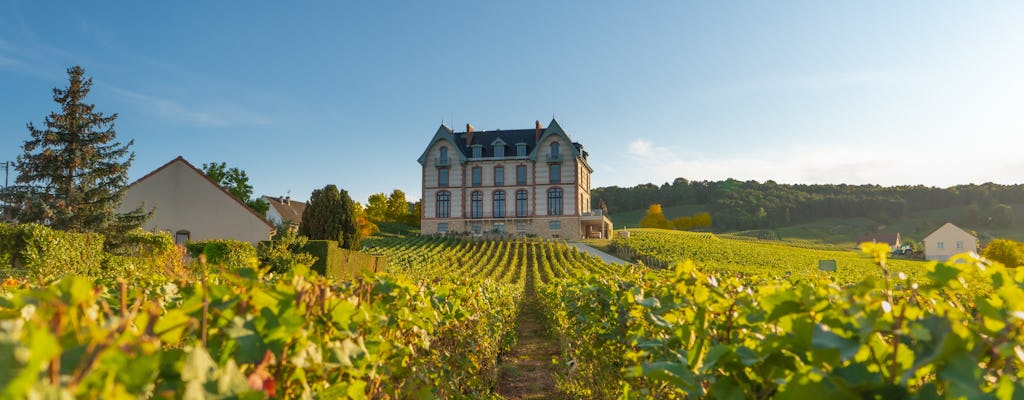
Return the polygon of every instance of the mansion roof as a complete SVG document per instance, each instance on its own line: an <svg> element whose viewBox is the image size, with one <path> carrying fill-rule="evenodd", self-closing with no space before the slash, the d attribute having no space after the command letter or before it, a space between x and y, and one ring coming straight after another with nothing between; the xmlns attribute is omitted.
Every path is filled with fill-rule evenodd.
<svg viewBox="0 0 1024 400"><path fill-rule="evenodd" d="M475 131L471 125L467 124L466 131L457 132L442 124L418 160L420 164L425 165L427 153L431 146L440 141L450 142L458 150L456 159L463 162L472 158L476 159L495 158L496 146L504 147L504 157L523 157L518 154L518 146L525 145L525 155L532 159L536 157L538 143L543 142L545 138L551 135L562 137L567 142L571 143L569 150L570 158L579 158L586 166L586 159L588 155L581 144L573 142L557 122L553 118L548 127L543 127L538 120L534 129ZM473 151L477 146L480 150L480 157L473 157Z"/></svg>

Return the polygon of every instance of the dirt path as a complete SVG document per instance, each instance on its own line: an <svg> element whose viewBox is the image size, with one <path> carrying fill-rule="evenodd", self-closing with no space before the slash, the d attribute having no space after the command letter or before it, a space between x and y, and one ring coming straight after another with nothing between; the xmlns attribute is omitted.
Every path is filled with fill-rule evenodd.
<svg viewBox="0 0 1024 400"><path fill-rule="evenodd" d="M546 333L533 285L534 269L530 267L524 290L524 298L519 317L518 337L516 346L511 353L503 359L499 368L499 379L496 392L507 399L564 399L555 389L553 358L559 355L560 351L557 340Z"/></svg>

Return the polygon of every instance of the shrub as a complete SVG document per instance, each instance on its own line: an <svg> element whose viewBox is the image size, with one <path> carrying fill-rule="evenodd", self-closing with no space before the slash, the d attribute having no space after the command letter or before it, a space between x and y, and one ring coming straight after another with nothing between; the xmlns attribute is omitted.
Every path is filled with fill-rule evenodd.
<svg viewBox="0 0 1024 400"><path fill-rule="evenodd" d="M256 250L250 243L228 239L207 239L209 240L192 241L187 244L188 253L192 258L197 258L201 255L205 255L208 263L234 269L248 267L256 267L258 263L258 259Z"/></svg>
<svg viewBox="0 0 1024 400"><path fill-rule="evenodd" d="M105 261L105 267L106 273L112 276L131 277L154 275L160 275L168 277L181 277L187 273L184 263L184 249L180 246L175 245L174 241L169 232L147 232L140 230L134 230L123 235L116 247L110 247L108 242L109 253Z"/></svg>
<svg viewBox="0 0 1024 400"><path fill-rule="evenodd" d="M987 259L999 262L1008 267L1016 267L1024 265L1024 243L1022 243L1007 239L995 239L986 246L982 255Z"/></svg>
<svg viewBox="0 0 1024 400"><path fill-rule="evenodd" d="M260 264L263 266L268 266L272 272L279 273L283 273L287 272L297 265L302 265L307 268L311 267L318 259L318 258L303 250L309 240L305 236L300 236L286 228L282 229L279 226L278 233L273 241L261 241L257 247L257 252Z"/></svg>
<svg viewBox="0 0 1024 400"><path fill-rule="evenodd" d="M0 267L0 275L27 277L47 281L68 275L99 276L103 271L104 254L103 250L104 236L96 233L78 233L55 230L39 224L0 225L0 259L3 263Z"/></svg>

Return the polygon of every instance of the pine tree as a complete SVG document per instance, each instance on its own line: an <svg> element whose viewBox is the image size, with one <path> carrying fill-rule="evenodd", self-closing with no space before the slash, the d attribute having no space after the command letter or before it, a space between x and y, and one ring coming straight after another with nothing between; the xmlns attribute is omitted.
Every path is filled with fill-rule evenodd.
<svg viewBox="0 0 1024 400"><path fill-rule="evenodd" d="M357 212L355 203L345 190L340 190L334 185L328 185L321 189L314 190L302 216L299 233L313 240L337 240L342 248L357 250L359 246L360 236Z"/></svg>
<svg viewBox="0 0 1024 400"><path fill-rule="evenodd" d="M141 226L150 215L140 208L126 214L119 214L115 212L121 201L127 184L127 173L135 154L128 150L134 141L123 144L117 142L114 126L117 113L107 116L95 111L95 105L83 102L91 89L92 81L80 66L68 68L69 87L53 89L53 99L60 107L60 111L51 113L45 120L45 129L37 129L30 121L27 126L32 138L23 143L23 154L18 157L15 168L18 173L15 184L4 193L6 210L18 221L42 223L56 229L80 232L100 232L115 241L125 232Z"/></svg>

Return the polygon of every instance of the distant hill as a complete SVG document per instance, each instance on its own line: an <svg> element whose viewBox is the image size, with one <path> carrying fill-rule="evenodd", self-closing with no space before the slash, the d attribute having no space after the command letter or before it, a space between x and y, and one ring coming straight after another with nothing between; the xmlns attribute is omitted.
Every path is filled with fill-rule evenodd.
<svg viewBox="0 0 1024 400"><path fill-rule="evenodd" d="M1024 240L1024 185L963 185L946 188L915 186L884 187L876 185L793 185L751 181L688 181L682 178L659 186L647 184L627 188L605 187L594 189L592 204L605 204L616 227L636 227L650 204L661 204L668 219L706 211L711 213L714 232L758 236L760 231L770 231L786 239L809 240L816 243L851 244L860 235L873 232L899 232L916 242L949 220L966 229L977 231L984 242L996 237Z"/></svg>

